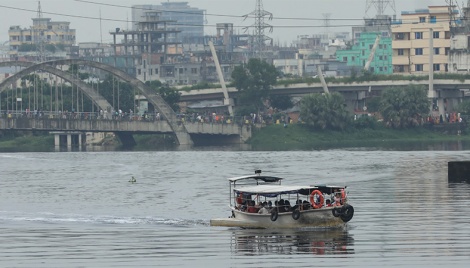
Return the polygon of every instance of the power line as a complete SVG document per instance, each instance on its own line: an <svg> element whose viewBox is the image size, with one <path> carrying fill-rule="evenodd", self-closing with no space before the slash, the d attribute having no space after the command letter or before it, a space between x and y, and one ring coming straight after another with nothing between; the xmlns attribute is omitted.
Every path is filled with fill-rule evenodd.
<svg viewBox="0 0 470 268"><path fill-rule="evenodd" d="M133 22L137 23L141 21L128 20L108 18L104 18L89 16L77 15L42 11L43 14L53 15L65 17L84 19L97 20L116 22ZM323 25L272 25L273 27L278 28L319 28L326 27ZM29 9L0 5L0 8L23 11L28 12L32 12L37 13L37 10L33 10ZM181 26L190 26L197 27L204 26L217 27L217 25L192 24L176 23L172 23L172 25ZM335 28L342 27L358 27L365 26L362 24L343 24L339 25L330 25L329 27ZM390 23L378 23L374 26L381 26L390 25ZM413 21L407 22L402 21L400 24L412 24L417 23ZM238 26L234 25L234 28L246 28L252 26ZM439 19L435 22L448 22L448 19L444 19L440 20ZM459 21L465 21L470 19L460 18ZM340 19L343 20L357 20L355 19ZM324 21L324 17L323 19L317 19L320 21ZM336 19L330 19L331 21Z"/></svg>
<svg viewBox="0 0 470 268"><path fill-rule="evenodd" d="M141 10L151 10L151 9L135 6L128 6L113 4L104 3L82 0L73 0L79 2L97 5L116 7L121 8ZM256 18L256 16L251 14L241 16L239 15L220 14L208 13L204 14L210 16L227 17L244 19L247 18ZM315 18L290 17L277 17L273 16L273 19L284 20L303 20L318 21L322 21L325 19ZM201 14L197 12L182 11L159 9L159 11L171 13L175 13L190 14L192 15L197 14ZM334 21L352 21L357 20L361 21L365 19L361 18L350 18L352 19L344 18L337 19L330 19Z"/></svg>

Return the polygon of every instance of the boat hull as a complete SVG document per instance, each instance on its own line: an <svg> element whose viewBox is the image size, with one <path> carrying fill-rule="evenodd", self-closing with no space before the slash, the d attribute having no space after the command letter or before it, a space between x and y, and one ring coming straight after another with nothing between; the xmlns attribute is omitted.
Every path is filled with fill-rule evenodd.
<svg viewBox="0 0 470 268"><path fill-rule="evenodd" d="M280 213L275 221L271 221L271 214L264 214L248 213L233 209L232 208L233 215L231 218L219 219L213 219L209 222L211 226L237 227L248 228L267 228L271 229L296 228L303 228L307 227L312 228L334 228L343 227L346 223L339 217L335 217L332 212L334 207L328 207L326 208L316 209L312 210L300 211L300 216L296 221L292 216L292 212Z"/></svg>

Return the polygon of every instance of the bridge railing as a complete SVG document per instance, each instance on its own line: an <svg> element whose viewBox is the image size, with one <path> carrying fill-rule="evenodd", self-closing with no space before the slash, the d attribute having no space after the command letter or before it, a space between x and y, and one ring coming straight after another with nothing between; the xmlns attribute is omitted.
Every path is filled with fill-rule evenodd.
<svg viewBox="0 0 470 268"><path fill-rule="evenodd" d="M159 113L145 113L141 115L137 114L113 112L110 113L106 112L92 112L44 111L36 110L38 111L20 110L0 110L0 118L10 118L12 119L17 118L44 119L84 120L102 120L125 121L143 121L152 122L164 120ZM254 119L249 116L238 116L216 115L201 115L197 116L192 114L177 114L177 119L179 123L189 123L212 124L230 124L242 126L243 125L262 124L269 124L270 121L263 120L259 118L258 119Z"/></svg>

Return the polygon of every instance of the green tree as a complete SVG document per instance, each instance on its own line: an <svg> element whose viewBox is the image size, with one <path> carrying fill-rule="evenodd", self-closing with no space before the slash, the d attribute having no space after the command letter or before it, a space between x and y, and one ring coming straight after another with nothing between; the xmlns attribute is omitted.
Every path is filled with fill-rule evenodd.
<svg viewBox="0 0 470 268"><path fill-rule="evenodd" d="M180 108L178 104L180 99L181 93L169 87L168 84L163 84L159 81L157 80L153 80L155 81L147 81L145 84L158 93L176 113Z"/></svg>
<svg viewBox="0 0 470 268"><path fill-rule="evenodd" d="M278 72L273 65L259 59L251 58L247 64L243 65L237 66L232 73L233 82L234 86L238 89L238 93L237 97L239 105L244 106L253 107L258 110L261 110L264 106L264 102L269 96L270 90L277 80Z"/></svg>
<svg viewBox="0 0 470 268"><path fill-rule="evenodd" d="M269 97L269 99L271 106L272 107L279 110L286 110L292 108L294 105L290 96L284 95L272 95L272 93Z"/></svg>
<svg viewBox="0 0 470 268"><path fill-rule="evenodd" d="M422 119L428 115L430 110L430 101L427 96L427 89L423 86L410 85L405 88L390 88L384 91L382 95L381 106L380 111L384 119L384 123L388 126L394 128L405 128L422 125L423 121Z"/></svg>
<svg viewBox="0 0 470 268"><path fill-rule="evenodd" d="M458 105L457 110L457 111L463 115L470 115L470 100L465 100Z"/></svg>
<svg viewBox="0 0 470 268"><path fill-rule="evenodd" d="M325 129L342 130L348 127L351 123L352 117L351 113L347 111L344 98L341 94L335 92L331 94L311 94L302 98L300 105L300 117L305 123L318 129Z"/></svg>

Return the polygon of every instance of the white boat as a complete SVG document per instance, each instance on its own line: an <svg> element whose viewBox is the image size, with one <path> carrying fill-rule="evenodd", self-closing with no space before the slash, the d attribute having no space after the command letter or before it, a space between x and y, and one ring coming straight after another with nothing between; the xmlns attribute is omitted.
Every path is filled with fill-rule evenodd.
<svg viewBox="0 0 470 268"><path fill-rule="evenodd" d="M230 207L232 215L228 218L211 219L210 226L217 226L251 228L302 228L306 227L329 228L342 227L353 218L354 208L348 202L346 187L322 185L298 186L291 186L281 185L282 178L278 177L261 175L261 171L257 170L254 175L229 178L230 186Z"/></svg>

